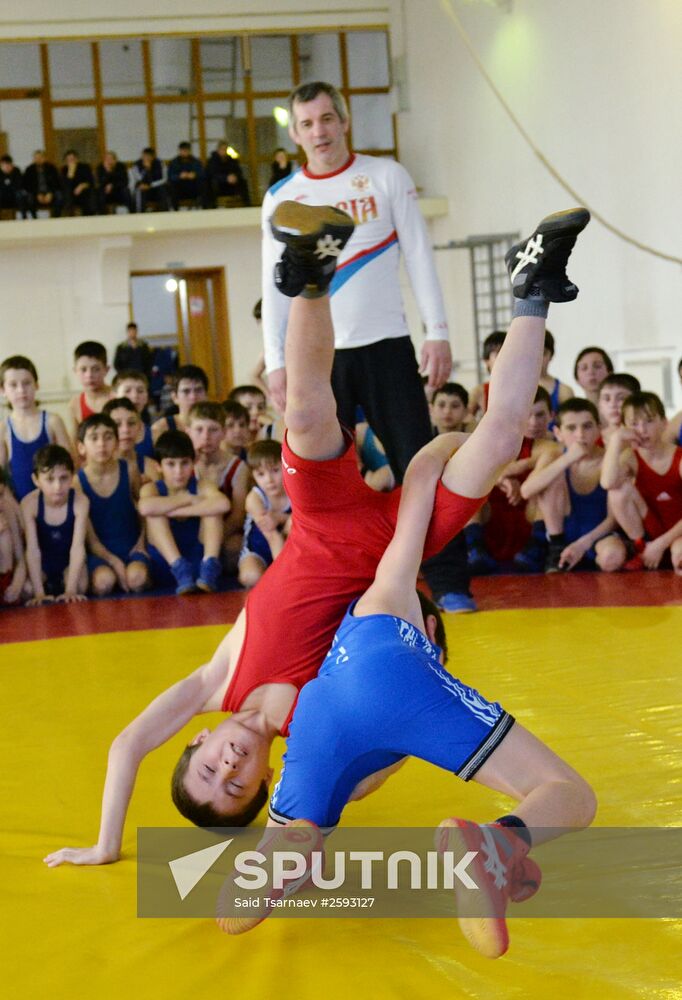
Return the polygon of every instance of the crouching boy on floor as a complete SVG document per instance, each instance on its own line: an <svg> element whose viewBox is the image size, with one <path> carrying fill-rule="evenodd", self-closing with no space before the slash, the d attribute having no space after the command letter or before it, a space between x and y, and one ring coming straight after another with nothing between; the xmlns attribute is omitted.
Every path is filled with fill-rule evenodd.
<svg viewBox="0 0 682 1000"><path fill-rule="evenodd" d="M140 495L139 512L145 519L149 555L152 561L152 576L157 586L175 585L177 594L185 594L198 589L209 592L218 588L221 572L220 556L223 536L223 517L229 510L229 501L214 484L207 481L198 482L194 473L195 452L190 438L184 431L165 431L156 441L156 453L161 469L161 480L143 485Z"/></svg>

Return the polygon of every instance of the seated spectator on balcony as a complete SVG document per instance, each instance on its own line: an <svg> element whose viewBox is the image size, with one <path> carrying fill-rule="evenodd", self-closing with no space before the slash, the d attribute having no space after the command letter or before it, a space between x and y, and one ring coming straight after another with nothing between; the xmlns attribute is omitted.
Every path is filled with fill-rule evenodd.
<svg viewBox="0 0 682 1000"><path fill-rule="evenodd" d="M247 183L238 160L228 153L227 143L221 141L211 155L206 165L207 193L211 206L216 208L217 198L224 198L239 199L242 206L250 206L250 198Z"/></svg>
<svg viewBox="0 0 682 1000"><path fill-rule="evenodd" d="M201 162L192 154L191 145L187 140L178 144L178 155L169 162L168 169L168 183L172 208L177 211L182 202L191 202L198 207L202 204L204 197L204 171Z"/></svg>
<svg viewBox="0 0 682 1000"><path fill-rule="evenodd" d="M90 165L79 160L79 156L76 150L70 149L64 154L64 164L61 171L64 194L64 215L94 215L94 178Z"/></svg>
<svg viewBox="0 0 682 1000"><path fill-rule="evenodd" d="M128 172L124 164L118 161L115 151L107 151L96 170L96 191L98 214L114 213L119 205L132 212L132 203L128 183Z"/></svg>
<svg viewBox="0 0 682 1000"><path fill-rule="evenodd" d="M268 189L291 174L294 168L288 153L285 149L280 147L274 151L270 178L268 184Z"/></svg>
<svg viewBox="0 0 682 1000"><path fill-rule="evenodd" d="M15 166L11 155L5 154L0 159L0 217L14 218L18 210L25 216L26 212L26 201L21 171Z"/></svg>
<svg viewBox="0 0 682 1000"><path fill-rule="evenodd" d="M35 150L33 158L33 163L28 166L24 174L23 184L27 197L28 211L35 218L39 210L47 210L51 215L59 217L63 203L62 187L59 173L56 167L47 160L44 150Z"/></svg>
<svg viewBox="0 0 682 1000"><path fill-rule="evenodd" d="M135 211L142 212L149 210L162 211L168 211L168 199L165 172L163 164L156 156L155 148L147 147L142 150L141 157L133 165L130 171L131 187L135 201Z"/></svg>

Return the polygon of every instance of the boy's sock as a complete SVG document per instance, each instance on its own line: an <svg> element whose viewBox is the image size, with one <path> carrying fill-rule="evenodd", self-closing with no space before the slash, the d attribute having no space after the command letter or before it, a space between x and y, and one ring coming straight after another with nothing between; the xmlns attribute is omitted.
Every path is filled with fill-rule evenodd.
<svg viewBox="0 0 682 1000"><path fill-rule="evenodd" d="M548 317L549 301L535 284L530 290L528 296L522 299L515 299L514 303L513 318L524 316L530 316L544 318Z"/></svg>

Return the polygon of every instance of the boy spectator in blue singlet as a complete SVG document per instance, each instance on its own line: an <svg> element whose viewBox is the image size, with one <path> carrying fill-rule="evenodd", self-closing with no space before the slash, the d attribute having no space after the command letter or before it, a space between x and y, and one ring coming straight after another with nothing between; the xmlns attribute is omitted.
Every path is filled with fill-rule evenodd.
<svg viewBox="0 0 682 1000"><path fill-rule="evenodd" d="M109 369L106 348L101 343L94 341L86 341L79 344L74 351L74 370L83 390L69 401L69 412L71 419L73 436L76 440L79 424L92 414L101 412L105 403L114 395L111 388L105 381Z"/></svg>
<svg viewBox="0 0 682 1000"><path fill-rule="evenodd" d="M245 461L223 448L227 415L223 405L215 402L196 403L189 412L187 432L195 448L195 471L198 481L205 480L215 485L227 498L230 504L229 512L224 519L223 557L227 573L236 571L243 542L244 525L246 514L246 499L251 483L250 471Z"/></svg>
<svg viewBox="0 0 682 1000"><path fill-rule="evenodd" d="M5 471L0 466L0 603L13 604L19 600L26 580L26 568L19 507L9 488Z"/></svg>
<svg viewBox="0 0 682 1000"><path fill-rule="evenodd" d="M0 467L8 467L10 481L14 494L19 501L35 488L33 478L33 458L40 448L52 443L58 444L71 454L71 443L62 420L58 415L40 409L36 402L38 383L37 371L30 359L17 355L6 358L0 366L0 389L11 411L7 417L0 420Z"/></svg>
<svg viewBox="0 0 682 1000"><path fill-rule="evenodd" d="M246 519L244 527L244 541L239 560L239 581L245 588L253 587L283 549L290 526L291 503L282 483L282 445L276 441L256 441L248 448L247 462L256 483L246 498Z"/></svg>
<svg viewBox="0 0 682 1000"><path fill-rule="evenodd" d="M85 600L88 583L85 546L89 509L89 499L72 487L74 464L69 451L57 445L45 445L35 455L33 461L33 477L36 489L24 497L21 504L26 540L26 558L31 596L27 604L38 605L54 599L67 603Z"/></svg>
<svg viewBox="0 0 682 1000"><path fill-rule="evenodd" d="M601 424L601 434L600 443L606 446L614 433L622 424L623 420L622 409L625 401L630 395L641 390L639 379L629 373L610 373L603 380L599 388L597 407Z"/></svg>
<svg viewBox="0 0 682 1000"><path fill-rule="evenodd" d="M171 399L178 412L173 414L168 414L155 421L152 426L152 436L155 444L161 434L169 430L173 431L177 430L186 431L188 414L194 404L207 399L209 383L208 378L204 370L199 365L183 365L174 373L171 379Z"/></svg>
<svg viewBox="0 0 682 1000"><path fill-rule="evenodd" d="M87 544L89 550L88 563L92 593L99 596L110 594L117 585L125 592L140 592L149 585L148 558L144 550L144 535L135 504L139 493L140 478L135 469L131 475L129 463L118 455L118 436L117 425L109 414L93 414L80 424L78 435L78 448L83 464L78 473L80 486L90 505Z"/></svg>
<svg viewBox="0 0 682 1000"><path fill-rule="evenodd" d="M541 871L528 854L531 847L592 822L596 803L590 785L495 702L491 702L443 669L442 629L437 610L419 598L414 588L438 490L444 487L459 496L483 498L519 446L540 369L543 325L550 295L564 302L578 293L566 277L542 281L522 272L514 287L520 302L494 373L490 407L477 430L451 457L453 437L440 435L414 458L406 473L395 530L368 590L350 605L319 674L301 690L290 724L282 775L271 797L269 827L296 824L297 830L267 831L258 849L269 859L275 851L293 847L308 858L322 847L321 828L335 827L349 798L381 781L409 754L516 799L515 811L485 826L459 818L444 819L437 830L436 845L440 852L451 851L457 859L473 853L468 870L474 882L473 890L460 883L456 890L460 927L472 946L489 958L499 957L509 947L505 918L507 902L528 900L540 887ZM265 888L258 907L246 917L230 912L231 881L227 881L219 902L219 926L229 933L242 933L264 919L287 890ZM508 257L513 279L533 257L531 240L512 248ZM553 245L562 259L574 240L547 240L547 266L551 266ZM565 213L566 227L573 221L573 239L588 220L586 211ZM302 881L300 869L291 888Z"/></svg>
<svg viewBox="0 0 682 1000"><path fill-rule="evenodd" d="M133 402L126 396L111 399L105 406L102 412L110 416L117 427L118 439L118 446L117 453L119 458L125 459L129 467L129 474L132 479L139 475L141 483L155 481L159 478L159 469L158 464L153 457L149 457L139 451L137 445L143 425L140 415Z"/></svg>
<svg viewBox="0 0 682 1000"><path fill-rule="evenodd" d="M617 558L620 545L612 533L617 524L607 509L607 495L600 482L604 450L598 443L600 434L598 412L588 399L571 398L559 406L554 433L559 445L548 443L542 450L533 470L520 488L525 501L535 497L545 525L549 544L545 570L550 573L562 570L599 568L608 571L617 568Z"/></svg>
<svg viewBox="0 0 682 1000"><path fill-rule="evenodd" d="M140 416L140 425L135 445L135 450L140 459L154 459L154 444L149 419L148 405L149 401L149 384L148 377L140 371L132 369L124 369L116 374L112 383L115 398L127 398L132 402Z"/></svg>
<svg viewBox="0 0 682 1000"><path fill-rule="evenodd" d="M204 481L198 483L194 473L195 452L189 436L182 431L165 431L156 442L156 453L161 469L161 479L155 483L146 483L140 490L139 513L145 518L146 532L154 582L159 586L175 585L177 594L186 594L198 589L208 592L216 590L221 576L220 558L223 534L223 518L229 509L229 502L214 484Z"/></svg>
<svg viewBox="0 0 682 1000"><path fill-rule="evenodd" d="M548 373L548 367L555 353L555 346L554 337L548 329L545 334L545 342L542 371L539 383L548 393L550 397L551 409L553 415L557 412L559 405L574 395L572 389L558 379Z"/></svg>

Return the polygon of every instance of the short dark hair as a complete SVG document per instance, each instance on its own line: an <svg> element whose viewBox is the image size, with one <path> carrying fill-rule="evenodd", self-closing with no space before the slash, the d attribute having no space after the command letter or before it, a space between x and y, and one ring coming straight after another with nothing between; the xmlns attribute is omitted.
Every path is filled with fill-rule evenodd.
<svg viewBox="0 0 682 1000"><path fill-rule="evenodd" d="M0 366L0 386L4 384L5 376L10 369L19 370L24 370L29 372L37 383L38 379L37 369L31 360L24 356L16 355L5 359Z"/></svg>
<svg viewBox="0 0 682 1000"><path fill-rule="evenodd" d="M506 338L506 331L496 330L490 333L484 340L482 348L482 356L483 360L488 360L491 354L500 350Z"/></svg>
<svg viewBox="0 0 682 1000"><path fill-rule="evenodd" d="M599 393L605 387L611 386L618 387L625 389L631 394L640 392L641 386L639 379L629 373L616 373L612 372L604 378L599 387Z"/></svg>
<svg viewBox="0 0 682 1000"><path fill-rule="evenodd" d="M109 414L103 410L102 412L92 414L86 418L79 424L77 433L78 441L83 443L88 430L101 426L103 426L113 431L118 440L118 430L117 426Z"/></svg>
<svg viewBox="0 0 682 1000"><path fill-rule="evenodd" d="M537 388L533 401L533 405L540 403L544 403L547 407L548 411L552 414L552 404L550 395L543 386L539 385Z"/></svg>
<svg viewBox="0 0 682 1000"><path fill-rule="evenodd" d="M579 397L571 397L559 405L556 412L556 423L560 426L562 422L562 418L565 414L586 412L590 414L595 422L596 426L600 426L599 415L596 407L590 400Z"/></svg>
<svg viewBox="0 0 682 1000"><path fill-rule="evenodd" d="M260 298L254 305L252 312L253 318L259 322L262 318L262 298Z"/></svg>
<svg viewBox="0 0 682 1000"><path fill-rule="evenodd" d="M74 351L74 361L78 361L82 357L89 357L94 358L105 365L107 364L107 352L104 345L95 341L85 341L78 344Z"/></svg>
<svg viewBox="0 0 682 1000"><path fill-rule="evenodd" d="M13 158L8 153L4 154L0 157L0 162L4 162L6 163L13 164Z"/></svg>
<svg viewBox="0 0 682 1000"><path fill-rule="evenodd" d="M268 799L268 784L264 778L254 796L237 814L226 815L219 813L208 803L199 804L189 794L183 782L192 756L200 744L193 744L185 748L174 769L171 780L171 796L176 807L183 816L199 827L240 827L249 825L256 817Z"/></svg>
<svg viewBox="0 0 682 1000"><path fill-rule="evenodd" d="M32 469L33 473L37 475L42 472L47 472L59 466L65 467L69 472L74 473L74 463L71 454L64 447L54 444L49 444L40 448L33 456Z"/></svg>
<svg viewBox="0 0 682 1000"><path fill-rule="evenodd" d="M138 325L135 321L131 321L127 324L126 329L128 329L133 328L138 329Z"/></svg>
<svg viewBox="0 0 682 1000"><path fill-rule="evenodd" d="M194 460L195 456L195 451L191 439L184 431L178 430L167 430L158 437L155 446L156 459L160 462L164 459L187 458Z"/></svg>
<svg viewBox="0 0 682 1000"><path fill-rule="evenodd" d="M596 346L588 346L580 351L576 358L574 366L574 378L577 382L578 374L578 365L582 358L591 353L596 353L600 354L604 362L608 372L610 374L615 370L611 359L607 352L603 348Z"/></svg>
<svg viewBox="0 0 682 1000"><path fill-rule="evenodd" d="M178 149L186 149L191 150L191 143L185 140L178 143Z"/></svg>
<svg viewBox="0 0 682 1000"><path fill-rule="evenodd" d="M421 591L417 589L417 594L421 607L422 614L425 624L427 616L432 616L436 619L435 642L442 649L444 658L444 662L447 662L448 656L447 638L443 621L440 611L434 602Z"/></svg>
<svg viewBox="0 0 682 1000"><path fill-rule="evenodd" d="M226 415L226 419L243 420L248 424L250 420L248 410L240 403L236 400L228 399L222 405Z"/></svg>
<svg viewBox="0 0 682 1000"><path fill-rule="evenodd" d="M299 85L290 92L288 99L288 108L291 119L295 124L294 103L306 103L313 100L321 94L325 94L330 97L333 106L340 120L344 122L349 119L348 107L344 98L337 88L327 82L319 81L314 81Z"/></svg>
<svg viewBox="0 0 682 1000"><path fill-rule="evenodd" d="M444 395L459 398L465 407L468 406L469 399L469 395L466 389L458 383L447 382L435 391L432 398L433 403L439 395Z"/></svg>
<svg viewBox="0 0 682 1000"><path fill-rule="evenodd" d="M555 352L555 341L553 335L550 331L546 329L544 337L544 350L549 351L551 357L553 357Z"/></svg>
<svg viewBox="0 0 682 1000"><path fill-rule="evenodd" d="M149 147L144 147L142 150L142 154L145 154L149 155L156 156L156 151L154 147L148 146Z"/></svg>
<svg viewBox="0 0 682 1000"><path fill-rule="evenodd" d="M282 451L281 443L273 439L257 440L248 448L246 457L247 465L252 469L256 469L263 463L267 463L275 465L279 465L281 461Z"/></svg>
<svg viewBox="0 0 682 1000"><path fill-rule="evenodd" d="M104 406L102 410L102 413L110 416L113 411L120 409L124 409L137 415L140 420L141 418L136 407L128 397L123 396L110 399Z"/></svg>
<svg viewBox="0 0 682 1000"><path fill-rule="evenodd" d="M208 401L203 401L193 404L189 411L187 419L189 423L193 418L200 419L211 420L218 423L223 427L225 426L226 416L224 408L220 403Z"/></svg>
<svg viewBox="0 0 682 1000"><path fill-rule="evenodd" d="M142 381L148 391L149 387L149 379L145 373L135 369L124 369L118 372L117 372L112 381L112 387L115 388L122 382L128 380Z"/></svg>
<svg viewBox="0 0 682 1000"><path fill-rule="evenodd" d="M657 416L664 420L666 416L664 406L659 396L652 392L640 391L632 394L625 399L622 405L622 411L624 415L626 409L631 409L634 411L642 411L646 412L648 416Z"/></svg>
<svg viewBox="0 0 682 1000"><path fill-rule="evenodd" d="M228 395L228 400L230 401L234 400L238 402L240 396L248 394L259 395L266 401L266 395L260 387L253 385L245 385L247 384L234 387Z"/></svg>
<svg viewBox="0 0 682 1000"><path fill-rule="evenodd" d="M176 393L181 380L199 381L208 392L209 384L208 377L204 369L196 365L188 364L179 367L173 375L171 379L171 388Z"/></svg>

